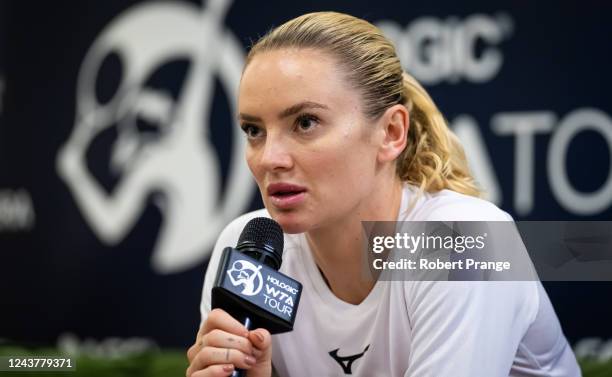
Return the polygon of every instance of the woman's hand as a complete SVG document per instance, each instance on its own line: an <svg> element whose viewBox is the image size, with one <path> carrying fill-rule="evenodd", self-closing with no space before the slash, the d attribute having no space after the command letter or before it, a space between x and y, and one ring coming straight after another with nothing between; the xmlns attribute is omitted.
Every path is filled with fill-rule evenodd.
<svg viewBox="0 0 612 377"><path fill-rule="evenodd" d="M190 365L187 370L186 377L229 376L235 368L246 369L248 377L270 377L272 373L271 356L271 335L266 329L259 329L249 331L235 319L221 309L213 309L198 332L195 344L189 348L187 355Z"/></svg>

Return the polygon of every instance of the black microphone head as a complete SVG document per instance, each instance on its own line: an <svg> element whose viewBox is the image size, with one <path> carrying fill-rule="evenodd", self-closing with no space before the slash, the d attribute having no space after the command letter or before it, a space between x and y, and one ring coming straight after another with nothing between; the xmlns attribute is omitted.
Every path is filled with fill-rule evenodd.
<svg viewBox="0 0 612 377"><path fill-rule="evenodd" d="M284 244L283 232L279 224L275 221L269 218L259 217L249 221L244 228L239 238L236 249L254 258L259 260L270 267L278 270L282 262L282 256Z"/></svg>

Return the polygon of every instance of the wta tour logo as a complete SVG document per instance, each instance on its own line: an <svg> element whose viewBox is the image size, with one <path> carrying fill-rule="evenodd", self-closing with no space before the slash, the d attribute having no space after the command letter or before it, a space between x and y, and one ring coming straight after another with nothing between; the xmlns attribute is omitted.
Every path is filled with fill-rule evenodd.
<svg viewBox="0 0 612 377"><path fill-rule="evenodd" d="M233 286L243 286L242 295L253 296L259 293L263 286L263 280L261 272L262 265L256 266L247 260L236 260L233 264L231 269L227 271L227 273Z"/></svg>
<svg viewBox="0 0 612 377"><path fill-rule="evenodd" d="M125 238L140 218L152 193L163 217L162 223L152 256L152 266L157 273L176 273L196 265L208 256L213 243L224 224L247 209L254 187L243 158L244 140L240 132L232 132L232 146L223 190L220 158L210 138L210 117L216 75L226 94L230 111L236 112L237 91L244 61L244 50L230 31L223 29L223 20L230 4L227 0L208 0L204 9L188 3L158 2L138 5L121 14L102 31L87 53L78 76L75 124L70 137L60 149L57 159L57 171L69 188L84 217L98 238L107 245L115 245ZM106 190L90 169L86 157L94 142L109 131L117 136L110 149L109 164L118 181L111 190ZM152 85L149 79L160 67L181 59L189 62L184 81L174 96L169 89ZM104 61L110 55L118 56L121 64L121 80L110 98L100 101L96 88ZM149 132L144 132L139 125L142 119L149 125ZM228 124L223 127L238 129L236 124Z"/></svg>

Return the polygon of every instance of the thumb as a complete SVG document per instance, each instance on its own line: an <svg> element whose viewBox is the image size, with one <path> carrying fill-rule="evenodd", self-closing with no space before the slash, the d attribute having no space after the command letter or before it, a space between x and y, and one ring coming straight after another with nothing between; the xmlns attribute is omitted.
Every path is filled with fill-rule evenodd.
<svg viewBox="0 0 612 377"><path fill-rule="evenodd" d="M268 330L261 328L257 329L249 332L249 339L255 348L262 352L261 356L257 357L258 361L262 361L271 359L271 341L272 343L271 335Z"/></svg>

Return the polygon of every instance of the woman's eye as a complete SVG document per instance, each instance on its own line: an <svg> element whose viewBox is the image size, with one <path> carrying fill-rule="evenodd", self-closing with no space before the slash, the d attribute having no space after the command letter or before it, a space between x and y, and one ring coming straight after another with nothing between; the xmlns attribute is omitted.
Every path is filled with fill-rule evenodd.
<svg viewBox="0 0 612 377"><path fill-rule="evenodd" d="M300 116L296 119L296 127L299 128L298 131L309 131L313 128L318 124L318 118L312 115L305 114Z"/></svg>
<svg viewBox="0 0 612 377"><path fill-rule="evenodd" d="M248 138L251 139L256 138L260 136L262 132L260 128L251 124L245 124L241 125L241 128Z"/></svg>

